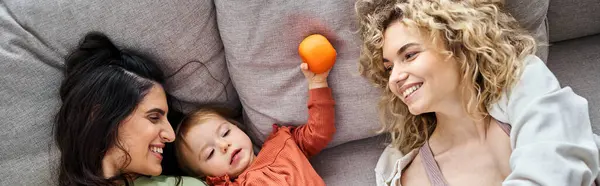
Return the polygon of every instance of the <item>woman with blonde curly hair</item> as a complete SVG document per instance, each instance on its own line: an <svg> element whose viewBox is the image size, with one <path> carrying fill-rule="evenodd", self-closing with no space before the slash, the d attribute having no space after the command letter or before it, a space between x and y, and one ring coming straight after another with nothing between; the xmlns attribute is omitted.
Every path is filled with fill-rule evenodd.
<svg viewBox="0 0 600 186"><path fill-rule="evenodd" d="M599 157L594 135L591 129L586 100L574 93L569 87L561 88L554 76L540 59L534 56L536 45L535 39L517 25L516 20L501 9L503 3L498 0L465 0L461 1L443 0L359 0L356 4L361 36L363 40L359 68L361 73L384 91L379 106L383 125L382 132L390 133L392 140L390 146L384 151L375 170L378 185L592 185L599 173Z"/></svg>

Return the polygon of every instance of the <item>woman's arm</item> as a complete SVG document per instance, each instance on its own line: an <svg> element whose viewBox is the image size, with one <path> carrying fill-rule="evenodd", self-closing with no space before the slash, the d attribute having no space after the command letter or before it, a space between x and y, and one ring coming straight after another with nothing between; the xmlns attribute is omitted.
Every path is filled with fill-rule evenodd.
<svg viewBox="0 0 600 186"><path fill-rule="evenodd" d="M512 172L502 184L506 185L590 185L596 178L600 167L598 150L594 140L589 117L587 100L575 94L570 87L561 88L556 78L540 59L534 56L529 56L525 61L524 69L520 80L514 88L490 109L490 114L498 120L512 124L511 137L511 145L513 149L510 160L510 165Z"/></svg>

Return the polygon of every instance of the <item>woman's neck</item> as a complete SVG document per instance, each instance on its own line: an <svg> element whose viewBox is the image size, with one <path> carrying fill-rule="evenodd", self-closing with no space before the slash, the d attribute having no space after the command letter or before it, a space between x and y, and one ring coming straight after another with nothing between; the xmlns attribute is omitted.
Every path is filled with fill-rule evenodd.
<svg viewBox="0 0 600 186"><path fill-rule="evenodd" d="M451 148L451 147L464 144L468 142L484 142L487 137L487 133L489 126L489 117L482 115L472 115L467 112L461 103L446 104L451 105L439 112L435 112L437 122L436 127L429 139L430 146L438 152L443 152Z"/></svg>
<svg viewBox="0 0 600 186"><path fill-rule="evenodd" d="M119 174L119 172L117 166L117 161L110 157L112 156L107 156L105 155L102 161L102 171L104 178L109 179L107 178L111 178Z"/></svg>
<svg viewBox="0 0 600 186"><path fill-rule="evenodd" d="M110 156L105 156L102 161L102 167L103 177L106 179L114 178L114 177L119 175L123 173L119 170L118 163L117 165L118 160L115 160L109 157ZM123 178L128 180L126 181L132 181L141 175L133 174L132 175L128 175L128 177ZM114 180L114 184L115 183L119 185L125 185L125 180L117 179L119 180Z"/></svg>

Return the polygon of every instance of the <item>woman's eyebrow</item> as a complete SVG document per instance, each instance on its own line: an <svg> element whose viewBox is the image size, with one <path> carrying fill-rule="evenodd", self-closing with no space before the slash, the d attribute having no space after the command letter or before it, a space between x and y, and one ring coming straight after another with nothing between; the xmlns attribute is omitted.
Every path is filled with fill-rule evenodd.
<svg viewBox="0 0 600 186"><path fill-rule="evenodd" d="M418 45L420 44L414 43L409 43L403 46L397 51L397 55L399 55L405 52L409 47Z"/></svg>
<svg viewBox="0 0 600 186"><path fill-rule="evenodd" d="M154 108L149 110L145 113L149 113L156 112L164 116L166 112L163 110L159 108Z"/></svg>
<svg viewBox="0 0 600 186"><path fill-rule="evenodd" d="M396 53L396 55L399 55L403 53L409 48L413 46L416 46L420 44L416 43L409 43L407 44L406 44L399 48L399 49ZM382 58L382 62L389 62L391 61L385 58Z"/></svg>

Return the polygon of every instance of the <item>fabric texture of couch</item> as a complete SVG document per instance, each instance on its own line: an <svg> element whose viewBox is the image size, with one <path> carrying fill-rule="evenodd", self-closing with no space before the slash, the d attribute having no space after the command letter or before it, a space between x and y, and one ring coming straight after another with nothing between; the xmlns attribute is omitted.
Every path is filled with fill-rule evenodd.
<svg viewBox="0 0 600 186"><path fill-rule="evenodd" d="M78 43L85 33L92 31L104 32L119 46L137 51L158 62L167 75L172 75L168 80L166 90L178 98L186 112L205 104L221 104L240 111L247 126L258 144L269 134L272 123L295 125L302 124L306 119L307 86L298 66L301 61L297 53L297 46L304 37L317 32L328 37L338 52L338 57L329 79L336 101L336 125L338 130L330 147L310 160L328 185L374 185L374 166L387 141L386 135L376 135L375 130L379 127L376 106L380 91L358 75L357 68L360 43L354 11L354 1L265 1L189 0L179 1L105 0L76 1L72 0L43 1L39 0L2 0L0 6L0 116L2 149L0 153L0 185L56 185L58 152L53 144L52 131L53 117L59 106L58 88L62 79L63 59ZM590 115L595 133L600 132L600 14L600 2L596 0L533 0L527 1L507 0L507 10L545 46L541 46L537 55L546 61L563 86L570 86L589 101Z"/></svg>

